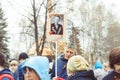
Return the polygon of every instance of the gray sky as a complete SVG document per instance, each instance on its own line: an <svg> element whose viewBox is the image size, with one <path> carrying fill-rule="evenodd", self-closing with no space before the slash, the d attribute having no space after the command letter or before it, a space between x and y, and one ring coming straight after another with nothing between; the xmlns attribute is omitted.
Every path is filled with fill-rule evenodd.
<svg viewBox="0 0 120 80"><path fill-rule="evenodd" d="M2 6L6 16L5 16L7 19L8 27L9 35L11 38L9 46L10 50L12 53L17 53L14 51L17 50L15 51L23 52L21 51L26 51L27 48L25 48L27 47L21 44L17 44L18 45L20 46L16 48L15 44L16 44L18 39L20 39L17 37L19 37L18 33L19 33L21 29L22 28L18 27L20 19L21 21L22 15L21 17L20 13L25 13L25 8L29 8L25 6L29 6L27 5L31 3L29 1L31 0L0 0L0 1L2 4ZM120 20L120 4L119 6L120 0L101 0L104 2L108 9L112 10L113 13L119 17ZM81 1L79 0L74 0L77 2L75 3L79 3L76 1ZM13 42L14 40L14 44ZM16 49L14 50L12 49Z"/></svg>

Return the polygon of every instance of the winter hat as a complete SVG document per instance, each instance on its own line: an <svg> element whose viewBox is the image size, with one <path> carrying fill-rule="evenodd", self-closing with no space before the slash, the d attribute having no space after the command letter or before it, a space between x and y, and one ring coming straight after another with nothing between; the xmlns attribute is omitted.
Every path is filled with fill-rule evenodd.
<svg viewBox="0 0 120 80"><path fill-rule="evenodd" d="M81 56L79 55L77 55L72 57L68 60L67 67L67 74L72 74L78 71L88 70L89 69L89 65L87 61Z"/></svg>
<svg viewBox="0 0 120 80"><path fill-rule="evenodd" d="M100 60L97 60L94 66L94 69L102 69L103 67L103 66Z"/></svg>
<svg viewBox="0 0 120 80"><path fill-rule="evenodd" d="M28 58L28 57L27 53L23 52L21 54L20 52L19 59L19 60Z"/></svg>

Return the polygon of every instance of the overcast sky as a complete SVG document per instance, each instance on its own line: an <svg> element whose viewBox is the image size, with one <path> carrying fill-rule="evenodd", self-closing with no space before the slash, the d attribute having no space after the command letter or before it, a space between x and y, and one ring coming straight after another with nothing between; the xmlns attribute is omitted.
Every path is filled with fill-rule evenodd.
<svg viewBox="0 0 120 80"><path fill-rule="evenodd" d="M0 0L0 1L2 4L3 9L6 16L5 17L7 18L7 22L9 27L8 26L9 34L10 35L12 35L12 38L15 38L10 40L13 42L13 40L16 40L14 42L18 42L16 41L20 38L14 36L19 35L16 34L20 32L20 28L18 26L19 23L18 23L22 17L20 14L21 13L25 13L24 9L28 7L25 6L29 6L27 5L31 3L29 1L31 0ZM112 12L118 16L120 19L120 4L119 6L120 0L101 0L104 2L108 9L112 10ZM9 45L11 51L13 48L14 48L15 50L15 46L13 43ZM25 51L26 50L25 46L21 45L20 47L21 47L24 49L18 48L22 50L19 51ZM81 0L77 0L75 1L79 1ZM12 48L10 47L14 47ZM16 49L18 49L17 47Z"/></svg>
<svg viewBox="0 0 120 80"><path fill-rule="evenodd" d="M24 11L26 7L27 6L29 6L27 5L31 3L29 1L31 0L11 0L13 1L9 0L0 0L0 1L2 4L3 8L5 12L6 17L8 18L7 21L9 24L8 26L10 27L10 30L12 26L17 26L19 21L21 18L22 17L20 13L24 12L25 14L25 11ZM120 10L120 4L119 6L120 0L103 0L105 3L108 9L112 9L113 13L118 14L116 15L120 16L120 12L119 14ZM77 0L75 1L79 1L81 0ZM13 32L12 30L11 32Z"/></svg>

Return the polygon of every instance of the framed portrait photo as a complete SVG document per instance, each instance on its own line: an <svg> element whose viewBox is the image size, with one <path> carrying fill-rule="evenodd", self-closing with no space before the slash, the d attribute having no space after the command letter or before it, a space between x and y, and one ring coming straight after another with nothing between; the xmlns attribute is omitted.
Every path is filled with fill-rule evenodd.
<svg viewBox="0 0 120 80"><path fill-rule="evenodd" d="M50 17L50 29L51 35L63 35L64 33L64 15L62 14L52 14Z"/></svg>

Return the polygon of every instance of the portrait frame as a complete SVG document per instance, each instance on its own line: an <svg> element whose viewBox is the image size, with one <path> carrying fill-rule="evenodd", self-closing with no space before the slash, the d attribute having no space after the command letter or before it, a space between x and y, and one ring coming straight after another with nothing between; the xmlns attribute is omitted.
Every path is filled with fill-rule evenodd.
<svg viewBox="0 0 120 80"><path fill-rule="evenodd" d="M63 14L52 14L50 15L50 35L63 35L64 34L64 15ZM58 24L57 28L55 27L55 22L57 22ZM58 19L60 19L58 20ZM56 21L57 20L57 21ZM57 21L58 21L58 22Z"/></svg>

